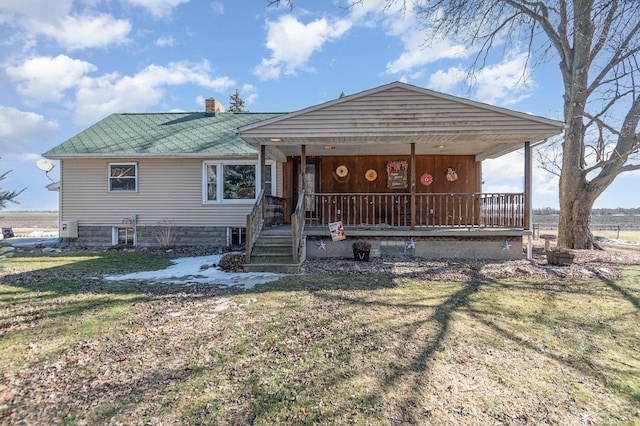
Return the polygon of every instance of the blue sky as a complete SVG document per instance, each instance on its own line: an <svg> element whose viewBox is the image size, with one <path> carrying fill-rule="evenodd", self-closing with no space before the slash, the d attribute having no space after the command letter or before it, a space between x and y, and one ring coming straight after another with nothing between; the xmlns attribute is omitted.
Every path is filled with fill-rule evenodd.
<svg viewBox="0 0 640 426"><path fill-rule="evenodd" d="M113 112L203 111L205 98L215 97L228 107L230 95L238 89L249 112L290 112L337 98L341 92L352 94L395 81L403 82L512 109L561 120L563 87L554 61L532 67L521 51L510 51L491 57L470 88L464 70L477 52L453 40L440 39L429 47L424 44L426 32L409 11L404 15L393 9L382 13L384 0L369 0L349 10L344 1L325 2L299 0L292 11L287 6L267 7L267 0L225 1L169 0L0 0L0 172L13 170L0 185L4 189L26 189L8 210L58 210L58 194L44 189L50 181L35 165L41 154ZM522 192L522 152L483 163L484 192ZM640 183L640 173L622 175L600 198L594 207L640 207L640 193L632 189ZM533 207L558 207L557 178L536 166L534 173ZM57 181L58 166L48 175Z"/></svg>

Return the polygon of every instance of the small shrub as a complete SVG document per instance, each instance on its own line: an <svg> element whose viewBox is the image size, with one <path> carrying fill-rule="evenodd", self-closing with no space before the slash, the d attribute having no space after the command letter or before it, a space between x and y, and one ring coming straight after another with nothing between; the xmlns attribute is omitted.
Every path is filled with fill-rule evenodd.
<svg viewBox="0 0 640 426"><path fill-rule="evenodd" d="M165 249L172 247L175 241L176 237L176 225L174 220L170 219L161 219L152 229L152 234L154 238L161 248Z"/></svg>
<svg viewBox="0 0 640 426"><path fill-rule="evenodd" d="M226 253L221 257L219 266L222 270L230 272L239 272L243 271L243 267L245 263L245 258L244 254L240 253Z"/></svg>

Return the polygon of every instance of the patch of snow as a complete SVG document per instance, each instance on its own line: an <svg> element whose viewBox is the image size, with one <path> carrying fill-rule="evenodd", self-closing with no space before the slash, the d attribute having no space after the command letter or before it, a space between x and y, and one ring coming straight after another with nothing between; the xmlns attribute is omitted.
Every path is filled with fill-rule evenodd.
<svg viewBox="0 0 640 426"><path fill-rule="evenodd" d="M635 242L621 239L617 239L601 237L596 237L597 241L609 244L631 245L640 245L640 242Z"/></svg>
<svg viewBox="0 0 640 426"><path fill-rule="evenodd" d="M188 284L204 284L234 286L241 286L249 290L256 285L271 282L278 279L283 275L279 274L262 272L258 273L232 272L226 272L214 265L218 265L221 255L212 255L210 256L186 257L171 260L174 264L166 269L155 271L145 271L126 274L105 276L104 279L108 281L122 281L126 280L147 281L153 283Z"/></svg>

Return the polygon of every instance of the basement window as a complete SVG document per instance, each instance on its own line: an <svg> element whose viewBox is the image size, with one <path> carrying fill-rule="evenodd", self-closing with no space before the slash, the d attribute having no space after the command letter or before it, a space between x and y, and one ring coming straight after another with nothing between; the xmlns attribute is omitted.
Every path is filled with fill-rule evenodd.
<svg viewBox="0 0 640 426"><path fill-rule="evenodd" d="M228 227L228 246L240 246L245 244L246 240L246 228L236 227Z"/></svg>

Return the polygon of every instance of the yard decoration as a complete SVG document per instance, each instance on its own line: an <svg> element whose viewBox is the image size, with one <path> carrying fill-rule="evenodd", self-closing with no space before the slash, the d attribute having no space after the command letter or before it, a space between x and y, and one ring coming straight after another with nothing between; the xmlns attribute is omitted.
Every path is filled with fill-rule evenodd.
<svg viewBox="0 0 640 426"><path fill-rule="evenodd" d="M368 241L355 241L352 245L353 254L355 260L360 261L369 261L369 257L370 253L371 245Z"/></svg>
<svg viewBox="0 0 640 426"><path fill-rule="evenodd" d="M336 221L338 222L333 222L329 224L329 228L331 237L333 242L340 241L346 239L346 237L342 221Z"/></svg>
<svg viewBox="0 0 640 426"><path fill-rule="evenodd" d="M377 173L376 170L372 169L369 169L365 174L365 178L369 181L375 181L377 177Z"/></svg>
<svg viewBox="0 0 640 426"><path fill-rule="evenodd" d="M338 177L343 177L347 176L348 172L348 168L345 165L341 165L336 168L336 173Z"/></svg>
<svg viewBox="0 0 640 426"><path fill-rule="evenodd" d="M406 243L405 251L411 249L416 249L416 241L412 238L411 238L407 240Z"/></svg>
<svg viewBox="0 0 640 426"><path fill-rule="evenodd" d="M458 178L457 172L452 168L450 166L447 170L446 175L446 179L451 182L456 181Z"/></svg>
<svg viewBox="0 0 640 426"><path fill-rule="evenodd" d="M326 251L327 244L321 239L320 241L315 244L318 246L318 250L325 251Z"/></svg>
<svg viewBox="0 0 640 426"><path fill-rule="evenodd" d="M421 177L420 180L421 184L425 186L428 186L433 183L433 179L432 175L428 173L424 173Z"/></svg>

